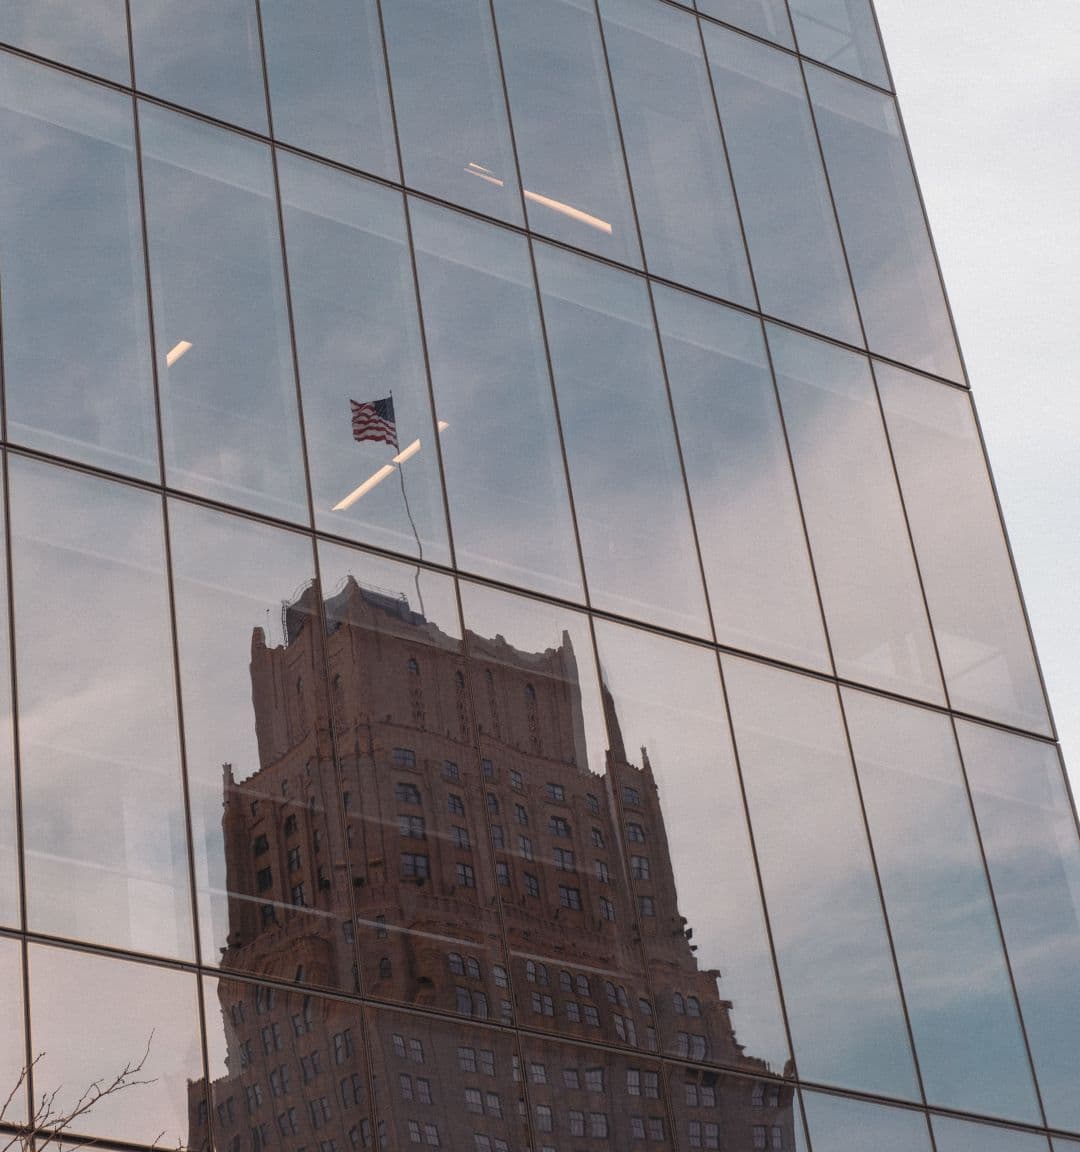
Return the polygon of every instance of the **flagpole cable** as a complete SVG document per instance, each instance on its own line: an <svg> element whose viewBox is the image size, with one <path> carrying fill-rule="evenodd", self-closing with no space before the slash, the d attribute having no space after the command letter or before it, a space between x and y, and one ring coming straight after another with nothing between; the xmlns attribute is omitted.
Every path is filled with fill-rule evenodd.
<svg viewBox="0 0 1080 1152"><path fill-rule="evenodd" d="M417 547L419 560L423 561L423 548L411 510L404 479L404 460L397 467L406 512L413 532ZM414 580L421 613L426 619L426 611L424 606L423 597L420 586L420 567L418 563L414 576ZM397 439L396 422L396 411L395 414L395 440ZM388 392L392 403L392 388Z"/></svg>

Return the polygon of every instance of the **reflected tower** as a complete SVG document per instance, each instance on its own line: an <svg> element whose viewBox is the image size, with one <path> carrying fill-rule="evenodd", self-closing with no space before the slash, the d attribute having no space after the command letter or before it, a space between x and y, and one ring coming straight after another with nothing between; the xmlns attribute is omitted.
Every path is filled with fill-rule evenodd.
<svg viewBox="0 0 1080 1152"><path fill-rule="evenodd" d="M680 912L661 795L645 747L635 764L627 755L613 698L603 689L609 746L602 775L589 770L578 663L567 632L542 652L520 651L501 636L466 635L467 659L457 641L411 607L406 595L366 586L351 577L321 605L315 582L282 609L283 644L270 645L262 628L252 634L250 672L260 766L245 780L223 765L223 828L229 896L229 931L221 969L282 982L361 991L386 1003L411 1006L401 1032L368 1031L366 1052L356 1009L342 1002L223 978L218 987L229 1073L209 1086L220 1146L228 1149L265 1105L275 1122L258 1141L270 1149L312 1132L344 1149L371 1141L365 1060L384 1097L379 1112L384 1147L406 1147L412 1125L432 1124L450 1148L528 1138L517 1126L518 1108L530 1107L582 1116L613 1149L628 1146L639 1126L660 1147L674 1147L669 1115L686 1140L748 1152L767 1134L772 1148L795 1148L792 1087L754 1073L780 1073L737 1042L738 1005L723 997L721 973L698 967L691 926ZM521 1051L505 1031L485 1031L498 1054L481 1089L466 1029L431 1020L430 1013L522 1028ZM569 1076L575 1040L607 1047L607 1064ZM664 1088L655 1058L667 1036L689 1065ZM192 1147L204 1145L197 1110L192 1114ZM481 1091L480 1125L467 1105ZM606 1102L600 1111L595 1100L598 1075ZM632 890L649 915L635 917ZM692 1061L743 1075L690 1067ZM329 679L311 674L325 660Z"/></svg>

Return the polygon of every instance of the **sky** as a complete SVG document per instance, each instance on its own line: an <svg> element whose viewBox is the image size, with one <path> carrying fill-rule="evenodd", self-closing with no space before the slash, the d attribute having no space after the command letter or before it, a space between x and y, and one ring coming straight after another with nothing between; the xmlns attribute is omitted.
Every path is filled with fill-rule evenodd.
<svg viewBox="0 0 1080 1152"><path fill-rule="evenodd" d="M1030 0L1022 4L989 0L876 0L876 7L980 417L1074 793L1080 794L1080 563L1080 399L1076 387L1080 348L1080 111L1080 7L1075 0Z"/></svg>

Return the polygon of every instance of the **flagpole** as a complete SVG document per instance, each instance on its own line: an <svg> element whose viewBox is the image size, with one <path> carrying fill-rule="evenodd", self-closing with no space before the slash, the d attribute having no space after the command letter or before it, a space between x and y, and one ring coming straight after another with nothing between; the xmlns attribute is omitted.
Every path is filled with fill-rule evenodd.
<svg viewBox="0 0 1080 1152"><path fill-rule="evenodd" d="M417 547L419 560L423 561L423 548L411 510L404 479L404 461L398 464L398 474L406 512L413 532ZM420 585L420 565L417 563L414 580L421 613L426 619L426 612ZM396 409L395 411L395 438L397 438ZM388 392L392 402L392 388Z"/></svg>

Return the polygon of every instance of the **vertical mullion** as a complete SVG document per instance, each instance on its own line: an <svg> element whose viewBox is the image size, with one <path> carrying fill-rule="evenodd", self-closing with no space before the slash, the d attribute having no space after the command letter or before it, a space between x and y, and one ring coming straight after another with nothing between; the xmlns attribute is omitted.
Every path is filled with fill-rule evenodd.
<svg viewBox="0 0 1080 1152"><path fill-rule="evenodd" d="M825 640L830 670L833 676L837 676L837 668L813 551L800 487L795 467L786 420L784 414L770 345L765 330L762 308L747 235L725 133L702 24L699 16L697 24L705 74L718 127L727 172L749 274L774 397L801 525L806 553L810 567L823 635Z"/></svg>
<svg viewBox="0 0 1080 1152"><path fill-rule="evenodd" d="M536 306L548 377L552 406L562 462L565 487L577 552L582 591L586 607L591 607L591 597L581 538L580 525L567 452L546 318L543 306L535 249L534 235L530 226L521 163L513 121L509 92L495 10L495 0L488 0L489 11L515 170Z"/></svg>

